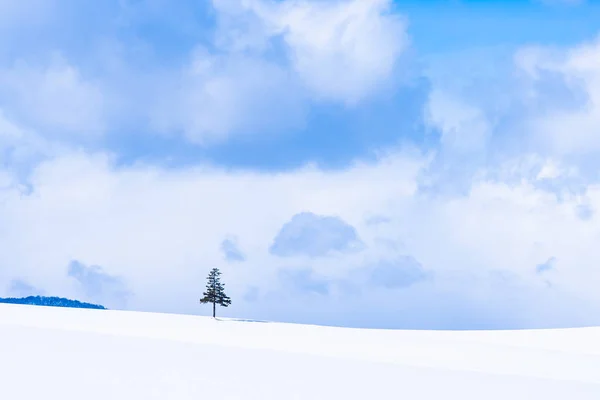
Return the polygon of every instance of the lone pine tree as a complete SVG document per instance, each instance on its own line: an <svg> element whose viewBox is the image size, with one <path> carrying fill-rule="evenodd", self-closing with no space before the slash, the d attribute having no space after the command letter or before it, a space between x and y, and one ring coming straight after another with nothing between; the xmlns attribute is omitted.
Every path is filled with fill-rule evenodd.
<svg viewBox="0 0 600 400"><path fill-rule="evenodd" d="M216 306L217 304L224 307L228 307L231 303L231 299L224 293L224 285L220 281L220 277L221 273L218 268L213 268L208 275L207 280L206 290L203 294L203 297L200 301L201 304L212 303L213 307L213 319L216 315Z"/></svg>

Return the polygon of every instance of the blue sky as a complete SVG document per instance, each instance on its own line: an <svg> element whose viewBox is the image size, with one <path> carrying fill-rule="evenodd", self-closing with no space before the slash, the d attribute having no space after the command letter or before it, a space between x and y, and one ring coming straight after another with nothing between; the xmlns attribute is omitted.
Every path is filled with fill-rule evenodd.
<svg viewBox="0 0 600 400"><path fill-rule="evenodd" d="M459 51L469 47L510 46L519 46L529 43L548 45L567 45L579 42L597 34L597 19L600 12L598 3L571 4L567 1L544 2L540 1L441 1L397 2L397 7L409 16L410 22L409 30L413 36L415 45L425 54L438 52Z"/></svg>
<svg viewBox="0 0 600 400"><path fill-rule="evenodd" d="M598 253L600 190L597 173L600 144L600 4L587 1L515 1L209 0L201 1L131 0L88 2L69 0L3 0L0 9L0 295L40 293L100 302L109 307L137 310L209 314L198 302L207 272L220 267L234 305L223 313L239 317L363 327L461 329L567 326L600 324Z"/></svg>

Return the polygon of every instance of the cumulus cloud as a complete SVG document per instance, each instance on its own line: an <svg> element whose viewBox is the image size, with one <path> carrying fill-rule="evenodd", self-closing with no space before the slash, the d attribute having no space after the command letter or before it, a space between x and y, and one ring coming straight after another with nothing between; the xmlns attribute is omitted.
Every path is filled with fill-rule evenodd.
<svg viewBox="0 0 600 400"><path fill-rule="evenodd" d="M462 52L460 62L454 59L457 55L437 59L429 75L432 81L432 88L424 115L429 138L433 138L437 149L434 160L420 182L422 190L432 193L468 194L472 184L486 174L486 178L513 184L525 177L538 188L553 194L562 201L565 197L577 200L573 210L584 219L592 217L586 191L589 183L599 181L593 172L598 166L596 154L600 149L596 127L600 117L598 110L598 81L599 71L595 62L598 55L598 39L570 47L526 46L504 54L504 59L498 59L498 52ZM477 62L485 62L484 66L472 67Z"/></svg>
<svg viewBox="0 0 600 400"><path fill-rule="evenodd" d="M378 263L371 269L370 276L370 280L372 284L390 289L400 289L408 287L414 284L427 279L431 276L430 272L426 271L422 265L411 256L401 256L394 260L383 260Z"/></svg>
<svg viewBox="0 0 600 400"><path fill-rule="evenodd" d="M485 150L488 142L492 133L492 127L485 114L475 106L464 103L461 99L453 98L447 93L442 91L434 90L430 94L428 103L425 110L425 119L428 126L439 130L441 134L440 143L445 149L462 155Z"/></svg>
<svg viewBox="0 0 600 400"><path fill-rule="evenodd" d="M8 290L9 296L23 297L39 295L43 295L43 291L39 289L20 279L16 279L11 282Z"/></svg>
<svg viewBox="0 0 600 400"><path fill-rule="evenodd" d="M392 75L398 59L408 44L405 21L399 15L392 12L392 2L388 0L379 0L367 2L358 0L337 0L333 2L304 1L273 2L258 0L244 2L227 0L213 0L215 8L231 18L233 13L236 22L249 20L255 22L245 24L251 32L259 32L268 37L282 36L291 67L299 76L311 92L318 98L353 104L370 94ZM247 39L234 30L228 36L227 43L235 48L249 47ZM264 40L255 40L252 47L265 46Z"/></svg>
<svg viewBox="0 0 600 400"><path fill-rule="evenodd" d="M529 81L527 96L528 101L538 105L544 97L557 100L561 99L561 103L542 108L543 113L533 114L528 126L538 142L558 154L583 154L599 151L600 143L595 128L600 120L600 68L595 61L600 53L600 40L596 40L568 49L553 49L541 47L529 47L521 49L516 55L517 65ZM562 83L566 96L553 96L548 92L554 88L543 80ZM574 108L567 100L575 95L577 101Z"/></svg>
<svg viewBox="0 0 600 400"><path fill-rule="evenodd" d="M37 162L44 159L61 153L65 148L64 144L47 139L29 128L19 125L7 118L4 111L0 107L0 157L3 164L14 171L26 171Z"/></svg>
<svg viewBox="0 0 600 400"><path fill-rule="evenodd" d="M378 0L369 2L353 0L345 1L321 2L302 1L283 3L272 9L255 6L255 10L260 14L275 32L283 34L292 66L315 96L328 100L336 100L351 104L356 103L376 89L391 77L399 57L408 45L405 21L396 14L391 13L392 3L388 0Z"/></svg>
<svg viewBox="0 0 600 400"><path fill-rule="evenodd" d="M84 294L88 300L99 302L106 306L117 304L121 307L123 307L131 293L124 282L120 277L113 276L104 271L102 267L94 265L88 266L83 264L77 260L73 260L68 266L67 275L78 282Z"/></svg>
<svg viewBox="0 0 600 400"><path fill-rule="evenodd" d="M546 272L551 271L555 268L556 260L553 256L545 262L536 266L536 271L538 274L542 274Z"/></svg>
<svg viewBox="0 0 600 400"><path fill-rule="evenodd" d="M247 260L244 254L239 247L238 241L235 236L230 236L225 238L221 244L220 248L225 258L229 262L241 262Z"/></svg>
<svg viewBox="0 0 600 400"><path fill-rule="evenodd" d="M436 78L425 115L429 126L441 131L441 144L447 149L477 150L480 154L499 153L522 156L524 152L555 157L573 162L574 157L586 158L600 150L600 143L596 128L600 119L600 69L595 61L600 53L600 41L596 39L573 47L524 46L508 56L512 56L512 63L498 62L492 69L494 75L499 77L497 81L487 75L482 79L470 76L463 65L454 70L451 63L442 64L447 68L446 74ZM441 80L450 76L456 76L454 88ZM474 54L468 60L472 63L486 54Z"/></svg>
<svg viewBox="0 0 600 400"><path fill-rule="evenodd" d="M359 0L341 0L333 2L298 1L274 2L263 0L242 1L236 0L214 0L212 4L215 8L218 24L214 46L218 51L209 51L203 47L196 48L187 67L174 83L179 89L155 105L152 115L153 126L162 131L181 131L193 142L206 145L222 142L234 135L265 135L302 128L312 100L355 105L388 86L396 71L398 61L408 44L405 21L391 9L391 0L381 0L366 2Z"/></svg>
<svg viewBox="0 0 600 400"><path fill-rule="evenodd" d="M153 127L162 132L182 132L192 142L207 146L221 143L235 135L250 136L259 135L270 135L302 127L306 108L301 88L294 81L284 67L267 61L260 57L254 57L242 54L212 54L202 48L198 48L194 53L189 65L179 78L173 80L175 89L157 102L151 116Z"/></svg>
<svg viewBox="0 0 600 400"><path fill-rule="evenodd" d="M364 246L357 233L355 228L338 217L317 215L309 212L303 212L293 216L291 220L282 226L269 249L271 254L281 257L288 257L302 255L310 257L321 257L336 252L349 252L360 251Z"/></svg>
<svg viewBox="0 0 600 400"><path fill-rule="evenodd" d="M23 61L19 61L9 68L0 69L0 106L15 119L29 126L42 129L47 133L52 133L57 136L63 136L69 134L81 137L95 136L103 132L105 121L103 117L104 100L102 92L98 86L82 77L78 69L59 57L47 66L40 67Z"/></svg>
<svg viewBox="0 0 600 400"><path fill-rule="evenodd" d="M12 0L2 3L0 30L3 34L0 50L0 106L20 124L75 140L106 134L115 142L117 136L132 132L179 137L205 147L220 145L234 138L244 141L253 138L292 133L305 127L312 105L321 100L328 104L356 105L366 101L382 90L395 87L399 61L408 45L406 24L390 0L341 0L322 2L309 0L276 2L268 0L215 0L204 5L186 0L175 6L161 0L149 4L125 1L88 5L63 0L39 1L27 8ZM141 25L154 27L172 41L168 44L152 35L139 35L136 30ZM217 26L198 15L208 11L213 15ZM79 23L89 14L95 14L95 20ZM81 42L90 44L82 49Z"/></svg>

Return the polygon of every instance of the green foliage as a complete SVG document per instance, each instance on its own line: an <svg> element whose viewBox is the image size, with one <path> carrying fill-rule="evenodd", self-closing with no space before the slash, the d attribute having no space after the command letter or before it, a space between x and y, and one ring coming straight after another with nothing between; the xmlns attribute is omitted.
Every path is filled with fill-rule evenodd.
<svg viewBox="0 0 600 400"><path fill-rule="evenodd" d="M203 294L203 296L200 300L200 303L204 304L211 303L213 304L213 318L216 314L216 305L219 305L223 307L228 307L231 303L231 299L225 294L224 289L224 284L221 283L220 280L221 273L218 268L213 268L208 275L207 280L206 290Z"/></svg>

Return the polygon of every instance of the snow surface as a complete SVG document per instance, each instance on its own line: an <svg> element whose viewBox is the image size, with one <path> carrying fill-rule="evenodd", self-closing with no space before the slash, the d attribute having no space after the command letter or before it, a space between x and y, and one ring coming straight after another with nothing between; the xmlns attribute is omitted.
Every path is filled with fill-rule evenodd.
<svg viewBox="0 0 600 400"><path fill-rule="evenodd" d="M0 305L0 399L104 399L259 399L263 400L306 399L462 399L545 399L600 399L600 328L527 331L415 331L369 330L231 320L216 320L196 316L8 305Z"/></svg>

